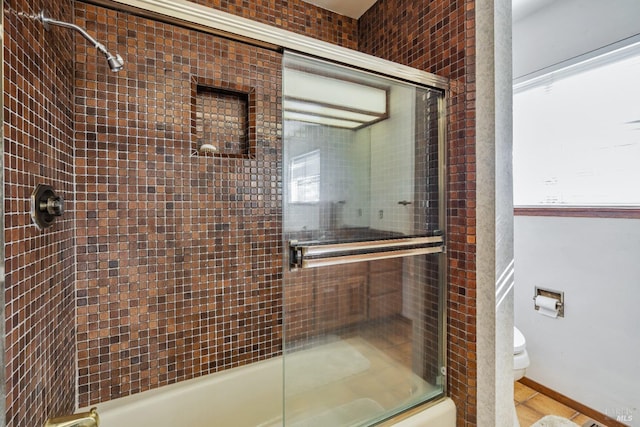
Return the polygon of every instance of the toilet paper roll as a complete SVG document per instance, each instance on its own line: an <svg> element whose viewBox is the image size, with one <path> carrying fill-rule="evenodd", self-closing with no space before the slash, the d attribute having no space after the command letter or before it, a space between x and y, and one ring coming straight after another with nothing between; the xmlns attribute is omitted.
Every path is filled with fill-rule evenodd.
<svg viewBox="0 0 640 427"><path fill-rule="evenodd" d="M558 310L556 307L557 300L553 298L541 295L535 296L535 304L538 308L538 313L553 318L557 318L558 314Z"/></svg>

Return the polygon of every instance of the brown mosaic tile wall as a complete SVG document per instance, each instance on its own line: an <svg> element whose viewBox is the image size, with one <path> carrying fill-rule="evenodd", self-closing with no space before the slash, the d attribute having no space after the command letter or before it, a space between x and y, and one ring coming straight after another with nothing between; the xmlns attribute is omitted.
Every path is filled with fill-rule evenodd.
<svg viewBox="0 0 640 427"><path fill-rule="evenodd" d="M73 411L74 395L73 349L74 340L73 279L77 265L77 324L80 406L265 358L280 352L281 317L280 254L280 144L277 90L281 76L278 54L76 2L76 21L128 62L124 71L113 75L93 48L81 41L73 51L73 35L63 29L46 34L35 24L20 23L14 12L47 10L55 18L72 20L72 1L6 0L5 4L5 133L5 167L7 261L6 322L7 426L42 425L45 419L26 418L26 409L42 418ZM473 43L473 2L432 2L422 10L407 0L382 1L359 23L296 0L251 2L199 0L215 8L334 43L366 51L452 78L450 149L450 320L449 389L464 420L473 425L475 414L475 363L466 356L475 354L473 173L473 111L464 101L473 102ZM232 88L257 87L257 105L268 113L256 130L255 157L235 159L192 155L194 128L190 120L189 83L194 74ZM39 179L51 181L67 200L65 217L43 234L30 225L27 198ZM259 64L257 77L246 73L247 58ZM77 215L77 264L74 260L73 219ZM73 52L77 52L76 79L72 81ZM70 142L75 120L76 156ZM73 190L73 166L77 173L77 194ZM56 57L51 65L42 59Z"/></svg>
<svg viewBox="0 0 640 427"><path fill-rule="evenodd" d="M331 12L300 0L259 0L255 1L237 0L193 0L193 2L249 19L321 40L354 49L358 49L358 21L354 19Z"/></svg>
<svg viewBox="0 0 640 427"><path fill-rule="evenodd" d="M280 124L281 54L271 51L89 5L76 4L76 23L109 43L109 49L124 55L126 69L113 75L89 48L78 48L76 71L76 115L77 243L78 279L77 288L79 405L92 404L274 356L281 351L282 308L281 185L279 181L281 148ZM255 154L237 158L196 155L192 146L198 134L192 116L192 79L220 88L240 92L253 91L258 114L252 114Z"/></svg>
<svg viewBox="0 0 640 427"><path fill-rule="evenodd" d="M447 238L449 259L448 332L448 392L457 405L459 426L476 426L476 385L477 369L475 357L476 352L475 213L475 71L474 0L416 2L408 0L379 0L375 5L359 19L359 47L361 51L434 73L451 79L451 95L448 101L448 222Z"/></svg>
<svg viewBox="0 0 640 427"><path fill-rule="evenodd" d="M72 412L75 404L75 326L73 289L75 270L74 253L73 132L73 34L64 29L45 32L42 26L17 13L35 14L46 8L54 18L72 20L72 2L68 0L13 0L4 2L4 133L5 249L6 253L5 324L6 426L43 426L47 417ZM65 214L43 232L30 222L30 196L37 183L50 184L65 200Z"/></svg>

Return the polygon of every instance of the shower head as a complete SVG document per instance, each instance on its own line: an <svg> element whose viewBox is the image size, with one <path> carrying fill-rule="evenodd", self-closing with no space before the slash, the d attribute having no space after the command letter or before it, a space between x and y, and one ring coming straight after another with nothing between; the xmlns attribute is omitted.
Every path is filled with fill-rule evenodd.
<svg viewBox="0 0 640 427"><path fill-rule="evenodd" d="M110 54L107 54L107 61L109 66L111 70L115 72L119 71L123 68L124 62L123 58L118 54L114 56Z"/></svg>
<svg viewBox="0 0 640 427"><path fill-rule="evenodd" d="M111 71L116 72L120 71L123 68L124 62L123 58L118 54L114 55L107 51L106 47L99 43L95 42L95 47L101 52L105 55L106 59Z"/></svg>
<svg viewBox="0 0 640 427"><path fill-rule="evenodd" d="M49 30L51 25L60 26L78 31L82 36L94 45L94 47L104 54L111 70L115 72L119 71L123 68L124 62L123 58L119 54L114 55L109 52L108 51L105 46L97 41L82 28L74 24L55 20L48 17L45 11L42 11L39 15L33 16L29 16L33 19L41 21L45 29Z"/></svg>

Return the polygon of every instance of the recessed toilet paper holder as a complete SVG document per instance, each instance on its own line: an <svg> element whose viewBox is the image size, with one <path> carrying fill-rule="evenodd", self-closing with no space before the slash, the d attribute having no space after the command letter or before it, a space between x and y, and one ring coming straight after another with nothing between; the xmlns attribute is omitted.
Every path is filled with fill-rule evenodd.
<svg viewBox="0 0 640 427"><path fill-rule="evenodd" d="M550 289L541 288L536 286L535 289L535 293L533 298L534 302L534 307L536 311L540 308L536 303L536 297L543 296L557 300L556 301L556 308L558 311L557 317L564 317L564 292Z"/></svg>

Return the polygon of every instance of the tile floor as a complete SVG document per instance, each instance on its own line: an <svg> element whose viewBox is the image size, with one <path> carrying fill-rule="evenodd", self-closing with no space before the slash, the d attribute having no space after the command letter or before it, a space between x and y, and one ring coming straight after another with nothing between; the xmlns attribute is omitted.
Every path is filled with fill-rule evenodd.
<svg viewBox="0 0 640 427"><path fill-rule="evenodd" d="M517 414L521 427L529 427L538 420L546 415L555 415L564 417L569 419L580 426L590 420L589 417L565 405L516 381L514 396Z"/></svg>

